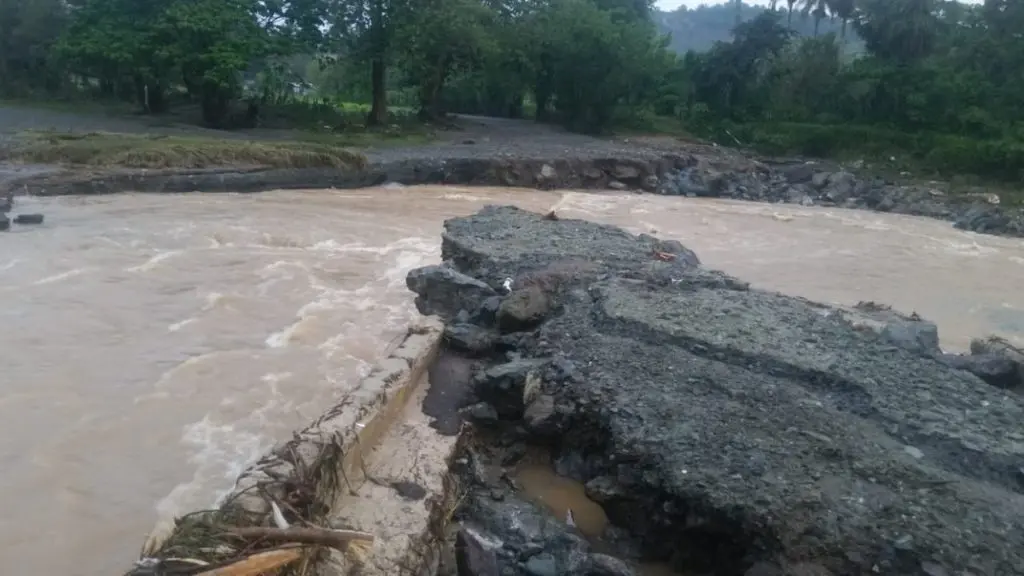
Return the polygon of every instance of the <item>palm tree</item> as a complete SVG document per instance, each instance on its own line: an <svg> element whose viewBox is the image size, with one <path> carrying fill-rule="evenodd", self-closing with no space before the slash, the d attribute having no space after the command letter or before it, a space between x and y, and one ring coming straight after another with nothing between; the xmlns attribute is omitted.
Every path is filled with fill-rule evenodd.
<svg viewBox="0 0 1024 576"><path fill-rule="evenodd" d="M831 10L831 6L832 0L800 0L803 4L802 14L806 16L811 13L814 17L814 36L818 35L821 20L827 16Z"/></svg>
<svg viewBox="0 0 1024 576"><path fill-rule="evenodd" d="M788 8L787 15L787 25L790 30L792 30L792 17L793 13L797 0L786 0Z"/></svg>
<svg viewBox="0 0 1024 576"><path fill-rule="evenodd" d="M856 0L829 0L830 6L830 10L834 16L841 20L841 26L840 35L841 43L845 45L846 34L849 21L853 18L856 8Z"/></svg>

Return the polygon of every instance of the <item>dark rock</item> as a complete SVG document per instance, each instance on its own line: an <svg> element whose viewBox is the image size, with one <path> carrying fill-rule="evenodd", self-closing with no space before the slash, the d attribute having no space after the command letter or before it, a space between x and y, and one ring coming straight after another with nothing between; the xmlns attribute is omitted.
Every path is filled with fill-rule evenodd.
<svg viewBox="0 0 1024 576"><path fill-rule="evenodd" d="M617 180L624 182L636 181L640 178L641 172L639 168L633 165L620 163L616 163L611 172L611 177Z"/></svg>
<svg viewBox="0 0 1024 576"><path fill-rule="evenodd" d="M785 576L783 570L778 566L772 563L766 562L758 562L745 571L743 576Z"/></svg>
<svg viewBox="0 0 1024 576"><path fill-rule="evenodd" d="M496 342L497 335L489 330L474 324L462 323L458 324L450 324L445 327L444 336L449 346L456 350L468 353L472 355L485 354L493 348Z"/></svg>
<svg viewBox="0 0 1024 576"><path fill-rule="evenodd" d="M809 182L816 173L818 169L817 165L806 163L800 163L782 167L780 171L789 183L794 184Z"/></svg>
<svg viewBox="0 0 1024 576"><path fill-rule="evenodd" d="M560 576L560 572L555 557L547 553L542 553L529 558L524 564L524 572L529 576Z"/></svg>
<svg viewBox="0 0 1024 576"><path fill-rule="evenodd" d="M1019 366L1007 357L992 352L975 355L944 354L940 359L951 367L970 372L990 385L1005 389L1014 389L1023 383Z"/></svg>
<svg viewBox="0 0 1024 576"><path fill-rule="evenodd" d="M585 564L590 546L582 536L544 508L511 494L500 500L496 500L485 494L471 493L466 498L462 513L472 524L472 529L490 540L499 541L512 559L526 558L519 570L518 574L548 574L562 575L575 573Z"/></svg>
<svg viewBox="0 0 1024 576"><path fill-rule="evenodd" d="M822 193L825 197L834 202L839 203L844 201L854 194L858 183L854 175L846 171L830 174L826 182L825 187Z"/></svg>
<svg viewBox="0 0 1024 576"><path fill-rule="evenodd" d="M819 564L813 563L799 563L787 567L785 571L785 576L833 576L832 572Z"/></svg>
<svg viewBox="0 0 1024 576"><path fill-rule="evenodd" d="M457 533L455 546L457 570L458 576L500 576L498 560L493 548L486 545L476 533L464 527Z"/></svg>
<svg viewBox="0 0 1024 576"><path fill-rule="evenodd" d="M551 300L539 287L531 286L514 291L502 301L497 312L497 322L500 329L505 332L513 332L527 330L537 326L551 310Z"/></svg>
<svg viewBox="0 0 1024 576"><path fill-rule="evenodd" d="M858 329L869 329L879 334L883 340L891 344L922 355L931 356L940 354L938 328L934 323L923 319L916 314L907 315L896 311L890 307L872 302L861 302L849 309L838 309L838 313Z"/></svg>
<svg viewBox="0 0 1024 576"><path fill-rule="evenodd" d="M495 295L484 300L476 311L471 315L471 322L485 326L489 326L495 323L497 312L503 299L499 296Z"/></svg>
<svg viewBox="0 0 1024 576"><path fill-rule="evenodd" d="M908 350L924 354L933 354L939 351L939 339L937 326L933 322L919 320L910 322L891 322L886 324L881 333L883 338L894 345L900 346Z"/></svg>
<svg viewBox="0 0 1024 576"><path fill-rule="evenodd" d="M609 502L615 499L625 497L627 493L613 476L600 476L589 481L585 484L586 494L588 498L600 504L601 503Z"/></svg>
<svg viewBox="0 0 1024 576"><path fill-rule="evenodd" d="M460 414L472 421L480 423L492 423L498 421L499 417L495 408L486 402L478 402L460 410Z"/></svg>
<svg viewBox="0 0 1024 576"><path fill-rule="evenodd" d="M565 219L554 221L510 207L488 207L475 215L445 222L444 255L464 273L494 286L511 273L540 270L564 260L590 260L596 270L566 278L558 297L558 315L549 315L520 350L526 364L545 341L544 353L573 362L578 375L544 387L566 411L556 410L551 418L564 424L556 471L586 481L601 476L612 476L622 489L607 509L610 520L637 536L649 557L673 557L675 567L700 573L744 574L756 560L769 559L803 574L920 574L923 563L952 574L1024 574L1024 502L1020 468L1024 455L1019 427L1024 418L1022 401L926 354L896 346L811 302L774 293L740 288L742 282L700 267L680 265L670 283L650 282L650 244L612 227ZM516 499L489 503L491 516L516 517L503 528L505 537L544 542L562 574L573 571L562 559L579 555L558 553L551 539L524 536L548 530L528 512L507 509L500 515L492 508ZM490 375L491 389L520 391L531 368L521 366ZM489 513L478 501L466 513L476 521Z"/></svg>
<svg viewBox="0 0 1024 576"><path fill-rule="evenodd" d="M540 393L540 377L545 361L532 360L518 360L495 366L487 370L478 377L476 389L478 397L494 406L500 416L506 419L522 419L526 407Z"/></svg>
<svg viewBox="0 0 1024 576"><path fill-rule="evenodd" d="M810 184L814 189L818 190L822 190L827 184L832 174L828 172L817 172L811 177Z"/></svg>
<svg viewBox="0 0 1024 576"><path fill-rule="evenodd" d="M674 256L676 261L688 266L700 266L701 262L695 252L687 248L679 242L675 240L662 240L646 234L641 234L638 239L651 245L651 249L654 251Z"/></svg>
<svg viewBox="0 0 1024 576"><path fill-rule="evenodd" d="M0 195L0 215L4 214L11 211L13 207L13 195Z"/></svg>
<svg viewBox="0 0 1024 576"><path fill-rule="evenodd" d="M560 356L554 359L551 363L550 368L551 380L557 382L561 382L579 377L575 364L572 361Z"/></svg>
<svg viewBox="0 0 1024 576"><path fill-rule="evenodd" d="M9 230L11 222L9 218L6 215L0 214L0 231L5 231Z"/></svg>
<svg viewBox="0 0 1024 576"><path fill-rule="evenodd" d="M391 483L391 487L403 498L414 501L422 500L426 497L427 493L426 489L422 486L414 482L406 481L396 481Z"/></svg>
<svg viewBox="0 0 1024 576"><path fill-rule="evenodd" d="M439 315L444 318L449 319L457 315L461 309L478 309L489 298L496 295L495 291L488 285L445 266L434 265L409 271L406 281L407 287L417 295L416 305L420 313L427 315Z"/></svg>
<svg viewBox="0 0 1024 576"><path fill-rule="evenodd" d="M520 461L526 456L527 452L526 446L520 443L515 443L506 451L501 460L501 465L505 467L512 467Z"/></svg>
<svg viewBox="0 0 1024 576"><path fill-rule="evenodd" d="M625 562L617 558L603 554L592 553L588 555L582 567L576 572L581 576L635 576L636 572Z"/></svg>
<svg viewBox="0 0 1024 576"><path fill-rule="evenodd" d="M24 225L29 225L42 224L44 220L44 214L19 214L13 219L14 223Z"/></svg>
<svg viewBox="0 0 1024 576"><path fill-rule="evenodd" d="M524 414L524 423L528 431L539 437L550 436L558 433L559 429L559 423L555 418L555 401L552 396L541 394L534 399L527 407Z"/></svg>

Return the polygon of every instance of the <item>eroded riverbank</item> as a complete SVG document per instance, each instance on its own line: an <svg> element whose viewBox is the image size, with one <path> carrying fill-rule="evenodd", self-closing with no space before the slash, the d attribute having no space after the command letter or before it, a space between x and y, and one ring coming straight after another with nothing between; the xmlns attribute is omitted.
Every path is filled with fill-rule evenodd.
<svg viewBox="0 0 1024 576"><path fill-rule="evenodd" d="M20 200L48 217L45 225L5 235L0 282L8 328L0 336L0 349L19 353L5 356L5 379L13 384L0 409L10 431L0 449L6 471L0 497L18 523L4 521L0 536L3 555L38 573L108 574L124 569L158 514L168 514L208 506L250 459L320 414L344 388L354 381L415 315L402 282L409 268L436 261L441 221L494 202L623 225L633 230L681 240L699 253L707 266L725 270L762 287L844 304L874 299L937 321L946 348L964 350L970 337L996 332L1021 343L1019 316L1024 308L1016 287L1024 280L1024 251L1016 240L962 233L938 221L864 212L614 193L594 194L475 188L422 188L289 192L248 195L130 195ZM45 546L22 538L27 533L53 535Z"/></svg>
<svg viewBox="0 0 1024 576"><path fill-rule="evenodd" d="M443 265L414 270L407 279L421 313L444 317L451 347L476 369L464 389L464 417L497 434L471 447L454 463L466 486L455 549L461 575L642 575L625 562L667 562L681 574L820 576L874 573L883 575L1006 574L1024 572L1024 532L1016 520L1024 511L1019 463L1022 452L1024 406L1019 397L947 365L932 352L904 345L804 299L753 289L745 282L702 266L694 253L675 241L629 235L616 228L502 207L490 207L470 217L448 220L442 243ZM552 450L555 470L584 484L588 498L599 503L616 530L612 558L583 537L595 522L559 518L523 497L513 475L533 444Z"/></svg>

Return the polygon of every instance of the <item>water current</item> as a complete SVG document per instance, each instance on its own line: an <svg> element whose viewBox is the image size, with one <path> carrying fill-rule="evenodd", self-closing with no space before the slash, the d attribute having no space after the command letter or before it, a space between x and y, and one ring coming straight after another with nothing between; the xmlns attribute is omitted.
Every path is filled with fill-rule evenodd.
<svg viewBox="0 0 1024 576"><path fill-rule="evenodd" d="M945 349L964 350L972 336L996 333L1024 346L1024 242L956 231L947 223L910 217L820 208L693 200L642 195L466 188L419 187L332 191L295 191L242 195L127 195L20 200L19 209L46 213L45 226L20 228L0 237L0 564L11 573L71 576L102 576L124 572L156 519L211 505L250 460L319 414L359 379L416 315L403 281L408 269L437 261L442 220L497 202L609 223L681 241L696 251L706 265L737 275L759 287L845 305L871 299L936 320Z"/></svg>

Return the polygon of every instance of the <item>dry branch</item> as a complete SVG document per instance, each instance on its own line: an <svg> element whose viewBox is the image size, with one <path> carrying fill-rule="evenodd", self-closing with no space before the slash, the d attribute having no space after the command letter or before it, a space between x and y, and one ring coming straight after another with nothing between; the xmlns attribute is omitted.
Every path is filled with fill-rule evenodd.
<svg viewBox="0 0 1024 576"><path fill-rule="evenodd" d="M241 538L248 540L261 540L279 543L295 543L325 546L344 551L351 541L374 542L374 536L370 533L348 530L292 527L286 528L254 527L228 527L226 531Z"/></svg>

